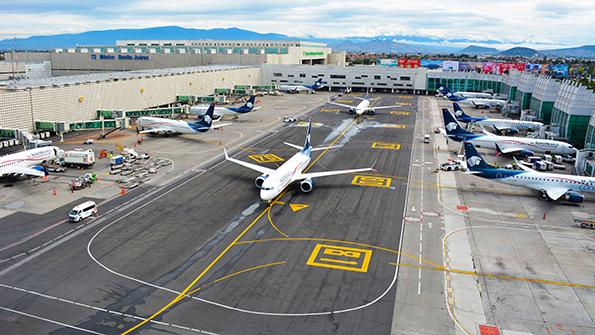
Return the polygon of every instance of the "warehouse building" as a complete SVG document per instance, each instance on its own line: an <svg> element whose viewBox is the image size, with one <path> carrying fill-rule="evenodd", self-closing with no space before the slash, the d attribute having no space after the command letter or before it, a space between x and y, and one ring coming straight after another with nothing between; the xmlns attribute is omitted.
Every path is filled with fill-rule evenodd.
<svg viewBox="0 0 595 335"><path fill-rule="evenodd" d="M56 49L49 52L29 52L15 53L14 57L17 61L30 62L50 61L52 73L57 76L104 72L127 71L228 64L233 65L288 64L322 65L327 64L344 66L346 56L344 52L335 53L324 43L293 41L257 41L185 40L123 40L117 42L115 46L80 46L76 48ZM13 55L7 53L7 59L11 60Z"/></svg>
<svg viewBox="0 0 595 335"><path fill-rule="evenodd" d="M549 125L551 121L551 116L553 108L560 86L560 81L553 79L549 76L541 75L536 80L535 85L531 99L530 106L531 114L542 120L545 125Z"/></svg>

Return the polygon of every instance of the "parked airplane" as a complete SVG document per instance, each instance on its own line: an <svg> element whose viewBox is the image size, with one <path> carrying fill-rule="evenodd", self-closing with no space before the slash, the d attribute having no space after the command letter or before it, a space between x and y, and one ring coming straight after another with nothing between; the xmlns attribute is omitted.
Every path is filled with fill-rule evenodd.
<svg viewBox="0 0 595 335"><path fill-rule="evenodd" d="M459 104L453 101L454 114L457 120L466 123L476 123L486 127L491 127L499 134L505 133L512 134L517 134L521 130L539 130L544 124L540 122L505 119L496 119L484 117L472 117L466 114L459 105Z"/></svg>
<svg viewBox="0 0 595 335"><path fill-rule="evenodd" d="M298 93L302 91L314 91L323 87L322 82L322 78L320 78L312 85L282 85L279 87L279 91L287 92L292 93Z"/></svg>
<svg viewBox="0 0 595 335"><path fill-rule="evenodd" d="M499 107L501 108L505 106L507 102L504 100L488 98L470 98L459 96L457 96L452 93L446 88L444 91L445 92L444 97L452 101L458 102L471 105L477 109L484 108L494 108Z"/></svg>
<svg viewBox="0 0 595 335"><path fill-rule="evenodd" d="M224 115L233 115L237 117L240 114L245 114L259 109L260 107L255 107L255 102L256 96L250 96L250 98L246 101L244 105L237 107L228 107L216 106L214 112L214 117L218 118ZM210 106L193 106L189 108L191 114L195 114L201 116L205 115L206 112Z"/></svg>
<svg viewBox="0 0 595 335"><path fill-rule="evenodd" d="M379 109L395 108L397 106L380 106L370 107L371 102L369 101L378 99L379 98L373 99L369 99L367 93L365 98L363 98L354 96L353 98L358 99L362 101L356 106L353 106L334 102L329 100L329 103L334 105L343 107L348 108L350 113L354 114L355 116L359 116L367 113L371 115L375 114L375 111Z"/></svg>
<svg viewBox="0 0 595 335"><path fill-rule="evenodd" d="M446 87L442 87L442 86L437 89L437 92L445 96L449 93L456 97L467 98L477 98L492 99L494 98L493 94L489 93L477 92L468 92L462 91L452 92Z"/></svg>
<svg viewBox="0 0 595 335"><path fill-rule="evenodd" d="M475 174L480 177L493 180L501 183L526 187L541 192L542 197L549 200L557 200L561 198L569 202L578 203L582 203L584 199L584 195L578 192L595 192L595 178L561 174L539 172L524 166L517 161L517 165L523 170L512 170L497 168L486 163L471 142L465 142L464 144L467 173Z"/></svg>
<svg viewBox="0 0 595 335"><path fill-rule="evenodd" d="M497 154L506 154L522 156L531 156L535 153L545 153L565 155L575 155L577 150L571 145L565 142L552 140L518 137L500 136L484 131L483 134L477 134L467 131L461 127L446 107L442 109L446 135L457 142L468 141L479 147L483 147L497 150Z"/></svg>
<svg viewBox="0 0 595 335"><path fill-rule="evenodd" d="M57 147L53 146L48 146L24 151L0 157L0 177L7 176L25 176L23 175L31 176L42 177L48 175L48 171L42 164L49 162L63 155L63 151Z"/></svg>
<svg viewBox="0 0 595 335"><path fill-rule="evenodd" d="M277 169L271 169L263 166L250 163L229 157L224 147L225 158L232 162L262 173L255 181L256 187L260 189L260 198L265 201L269 202L276 198L287 186L296 181L301 181L300 188L305 193L312 191L314 184L314 178L368 171L372 171L372 168L367 168L306 173L303 172L308 166L312 158L312 152L332 148L328 147L312 148L310 143L311 131L311 119L307 129L305 144L301 146L285 142L284 143L289 146L301 150L292 157Z"/></svg>
<svg viewBox="0 0 595 335"><path fill-rule="evenodd" d="M154 134L161 134L165 135L176 134L194 134L208 131L210 129L216 129L230 124L231 123L212 125L215 105L211 104L203 117L199 121L191 122L182 121L156 117L141 117L137 119L137 132L141 134L145 133ZM139 126L141 130L138 129Z"/></svg>

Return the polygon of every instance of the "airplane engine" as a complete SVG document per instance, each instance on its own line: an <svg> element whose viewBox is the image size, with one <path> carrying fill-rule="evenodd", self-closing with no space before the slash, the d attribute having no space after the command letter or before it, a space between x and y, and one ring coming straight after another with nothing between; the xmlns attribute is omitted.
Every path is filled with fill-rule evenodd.
<svg viewBox="0 0 595 335"><path fill-rule="evenodd" d="M354 108L350 108L349 112L353 114L357 113L356 112L356 109Z"/></svg>
<svg viewBox="0 0 595 335"><path fill-rule="evenodd" d="M577 192L575 192L569 191L571 192L567 192L564 196L564 199L569 202L574 203L582 203L584 200L584 195L581 194Z"/></svg>
<svg viewBox="0 0 595 335"><path fill-rule="evenodd" d="M262 186L265 180L268 176L269 175L263 174L255 179L255 184L258 189L262 188Z"/></svg>
<svg viewBox="0 0 595 335"><path fill-rule="evenodd" d="M373 109L371 109L367 112L371 115L374 115L375 114L375 110Z"/></svg>
<svg viewBox="0 0 595 335"><path fill-rule="evenodd" d="M300 183L300 188L304 193L308 193L313 190L314 182L311 178L309 178L304 180Z"/></svg>

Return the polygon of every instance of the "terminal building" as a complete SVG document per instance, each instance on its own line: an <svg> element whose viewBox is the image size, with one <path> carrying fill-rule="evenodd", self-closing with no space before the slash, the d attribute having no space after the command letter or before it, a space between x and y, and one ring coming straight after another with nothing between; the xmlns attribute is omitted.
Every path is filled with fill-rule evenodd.
<svg viewBox="0 0 595 335"><path fill-rule="evenodd" d="M534 90L531 99L530 106L531 114L536 116L536 118L541 120L545 125L549 125L551 122L551 116L553 109L554 103L557 97L558 92L560 88L560 81L545 75L540 75L536 80Z"/></svg>
<svg viewBox="0 0 595 335"><path fill-rule="evenodd" d="M21 52L6 55L7 60L15 60L21 62L40 62L47 61L51 63L51 71L54 76L72 75L103 72L126 71L213 65L246 65L279 64L332 65L344 66L346 57L344 52L335 53L325 43L293 41L211 40L122 40L116 42L116 46L79 46L75 48L57 49L47 52Z"/></svg>

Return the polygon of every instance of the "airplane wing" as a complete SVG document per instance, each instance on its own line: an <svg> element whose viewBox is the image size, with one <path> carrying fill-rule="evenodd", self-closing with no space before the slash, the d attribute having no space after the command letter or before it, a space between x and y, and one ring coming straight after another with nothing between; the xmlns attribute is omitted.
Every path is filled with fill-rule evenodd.
<svg viewBox="0 0 595 335"><path fill-rule="evenodd" d="M529 172L534 171L536 171L528 167L523 164L520 163L516 158L517 157L513 157L514 161L516 165L517 166L523 170Z"/></svg>
<svg viewBox="0 0 595 335"><path fill-rule="evenodd" d="M384 106L372 107L368 107L367 110L371 110L372 109L376 110L380 109L397 108L396 104L395 106Z"/></svg>
<svg viewBox="0 0 595 335"><path fill-rule="evenodd" d="M374 169L370 168L364 168L360 169L340 170L333 171L329 171L309 173L304 173L297 175L294 176L293 181L306 179L311 178L316 178L337 175L344 174L348 174L360 172L370 171L374 171Z"/></svg>
<svg viewBox="0 0 595 335"><path fill-rule="evenodd" d="M333 105L335 105L347 108L355 108L355 106L348 105L334 102L330 101L329 103Z"/></svg>
<svg viewBox="0 0 595 335"><path fill-rule="evenodd" d="M165 128L151 128L149 129L143 130L139 130L138 132L139 134L152 133L152 134L165 133L169 132L169 130Z"/></svg>
<svg viewBox="0 0 595 335"><path fill-rule="evenodd" d="M221 128L225 126L231 125L233 123L226 123L224 124L215 124L217 125L213 124L211 125L210 129L217 129ZM208 127L203 127L203 128L208 129ZM198 128L201 129L202 129L202 128Z"/></svg>
<svg viewBox="0 0 595 335"><path fill-rule="evenodd" d="M519 147L509 147L501 149L500 148L500 152L503 154L513 154L519 152L526 152L527 150L523 148Z"/></svg>
<svg viewBox="0 0 595 335"><path fill-rule="evenodd" d="M545 188L544 190L549 198L555 201L568 192L569 190L568 188L558 187L548 187L550 188Z"/></svg>
<svg viewBox="0 0 595 335"><path fill-rule="evenodd" d="M31 176L44 177L46 172L35 169L27 167L17 166L13 166L3 169L2 174L11 175L11 174L20 175L29 175Z"/></svg>
<svg viewBox="0 0 595 335"><path fill-rule="evenodd" d="M237 164L238 164L251 169L259 172L263 174L269 175L275 171L275 170L262 166L246 162L236 159L229 157L227 152L225 148L224 149L225 159Z"/></svg>
<svg viewBox="0 0 595 335"><path fill-rule="evenodd" d="M312 151L319 151L329 149L336 148L339 146L329 146L325 147L322 147L312 148ZM291 147L296 149L301 150L304 148L301 146L286 142L283 143Z"/></svg>

